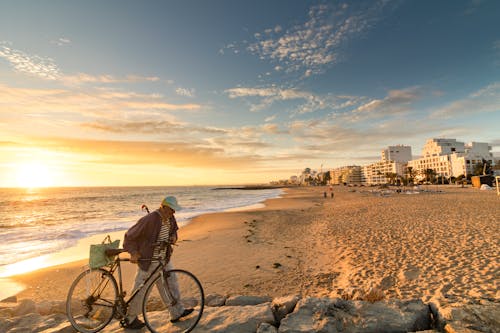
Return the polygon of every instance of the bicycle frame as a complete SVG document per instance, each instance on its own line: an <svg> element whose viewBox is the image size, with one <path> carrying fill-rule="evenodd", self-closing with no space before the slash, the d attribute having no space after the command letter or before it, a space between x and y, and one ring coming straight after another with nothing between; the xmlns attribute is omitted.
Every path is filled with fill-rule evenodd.
<svg viewBox="0 0 500 333"><path fill-rule="evenodd" d="M130 259L126 258L120 258L118 254L108 271L112 276L116 271L118 275L118 298L115 302L115 308L118 301L122 304L128 307L128 306L140 291L146 286L147 286L152 279L156 278L156 274L160 269L162 277L165 270L166 265L161 258L143 259L139 259L139 261L143 261L158 262L159 264L149 275L145 281L135 290L133 292L127 300L125 300L125 294L126 292L123 288L122 277L121 262L130 262ZM173 296L170 293L170 288L166 288L170 295L169 296ZM120 313L121 317L125 315L125 313ZM174 298L170 297L170 299L174 300ZM167 279L162 279L167 282ZM175 301L172 302L175 304Z"/></svg>

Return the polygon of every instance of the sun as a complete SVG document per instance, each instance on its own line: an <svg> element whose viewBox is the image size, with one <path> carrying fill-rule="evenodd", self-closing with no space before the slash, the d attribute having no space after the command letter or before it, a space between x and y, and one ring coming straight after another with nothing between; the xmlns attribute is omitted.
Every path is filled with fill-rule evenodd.
<svg viewBox="0 0 500 333"><path fill-rule="evenodd" d="M28 188L49 187L54 185L54 176L50 169L46 164L39 162L28 162L20 164L16 167L16 180L18 187Z"/></svg>

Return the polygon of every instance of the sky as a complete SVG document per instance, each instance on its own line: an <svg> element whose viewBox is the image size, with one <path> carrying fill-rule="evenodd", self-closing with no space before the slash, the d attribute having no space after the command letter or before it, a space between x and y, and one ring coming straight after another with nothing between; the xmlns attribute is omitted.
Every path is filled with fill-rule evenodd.
<svg viewBox="0 0 500 333"><path fill-rule="evenodd" d="M444 1L355 1L221 0L143 1L1 0L0 5L0 187L67 186L120 186L238 184L264 183L297 175L307 167L320 171L347 165L366 165L378 161L382 150L391 145L410 145L415 159L427 140L433 138L451 138L463 142L489 142L495 156L500 157L500 2L492 0Z"/></svg>

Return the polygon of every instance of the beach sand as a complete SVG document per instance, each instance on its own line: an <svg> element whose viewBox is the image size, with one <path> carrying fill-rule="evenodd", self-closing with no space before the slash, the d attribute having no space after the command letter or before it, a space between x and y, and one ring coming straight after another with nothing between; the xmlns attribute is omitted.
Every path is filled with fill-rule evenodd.
<svg viewBox="0 0 500 333"><path fill-rule="evenodd" d="M495 192L449 186L438 186L439 192L423 192L413 195L393 193L385 196L374 188L334 186L334 199L322 197L326 187L289 188L282 198L268 200L264 208L248 211L208 214L196 218L179 232L179 241L173 253L173 266L193 272L202 282L206 294L283 296L290 295L339 297L375 288L382 290L385 298L420 298L426 302L437 297L441 302L464 303L485 298L499 302L500 199ZM13 277L14 281L27 287L17 295L18 299L30 298L36 301L49 300L64 300L69 286L87 261L78 261ZM136 268L128 263L125 267L125 287L130 289ZM437 187L433 186L428 189L434 191Z"/></svg>

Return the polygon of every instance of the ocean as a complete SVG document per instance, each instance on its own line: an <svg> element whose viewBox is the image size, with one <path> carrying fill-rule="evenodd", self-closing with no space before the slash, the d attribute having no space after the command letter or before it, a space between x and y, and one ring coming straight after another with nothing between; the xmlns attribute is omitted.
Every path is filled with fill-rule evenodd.
<svg viewBox="0 0 500 333"><path fill-rule="evenodd" d="M193 217L206 213L227 211L262 206L262 202L267 199L279 197L282 193L282 189L267 189L245 190L226 187L193 186L189 187L108 187L17 189L0 189L0 270L15 263L58 252L76 245L79 240L98 234L103 234L126 230L146 213L140 208L144 203L152 211L158 207L163 197L167 195L174 195L183 209L175 213L180 227L186 225Z"/></svg>

